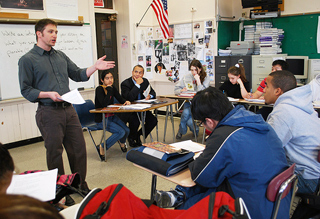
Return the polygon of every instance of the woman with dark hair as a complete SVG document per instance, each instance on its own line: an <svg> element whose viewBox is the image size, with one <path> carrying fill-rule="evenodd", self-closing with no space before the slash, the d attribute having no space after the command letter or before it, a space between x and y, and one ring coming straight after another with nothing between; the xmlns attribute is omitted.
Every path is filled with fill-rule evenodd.
<svg viewBox="0 0 320 219"><path fill-rule="evenodd" d="M210 80L205 71L200 61L195 59L190 63L190 67L191 73L187 73L179 82L175 87L174 93L177 95L190 89L197 92L209 87L210 81ZM181 139L182 135L186 134L187 130L187 126L194 134L194 131L195 131L197 136L199 131L199 126L194 127L197 129L195 130L194 130L193 123L190 107L190 102L186 102L184 106L184 109L181 116L181 119L178 132L176 136L177 139Z"/></svg>
<svg viewBox="0 0 320 219"><path fill-rule="evenodd" d="M250 85L246 78L245 74L245 70L242 64L239 63L234 66L230 67L228 70L228 80L227 80L221 85L219 89L225 93L230 97L237 98L247 98L248 94L250 90Z"/></svg>
<svg viewBox="0 0 320 219"><path fill-rule="evenodd" d="M121 103L125 105L131 104L130 102L125 100L119 93L117 89L113 85L114 81L112 73L107 71L103 71L101 75L101 79L102 84L96 88L95 95L95 108L103 108L113 104L115 98ZM118 141L120 145L120 149L124 152L128 151L127 150L126 140L128 136L130 131L129 129L120 118L113 114L107 113L105 115L108 119L106 126L106 130L113 134L106 140L106 147L107 149L114 145ZM95 120L102 129L103 126L102 117L99 113L95 115ZM104 146L100 145L100 156L103 161L104 159L104 152L103 147Z"/></svg>

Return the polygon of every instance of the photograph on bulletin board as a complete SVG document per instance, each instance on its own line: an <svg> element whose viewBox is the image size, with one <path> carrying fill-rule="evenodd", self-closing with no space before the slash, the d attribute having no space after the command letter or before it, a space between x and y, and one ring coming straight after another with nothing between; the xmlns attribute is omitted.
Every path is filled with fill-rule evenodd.
<svg viewBox="0 0 320 219"><path fill-rule="evenodd" d="M94 7L104 7L104 0L94 0Z"/></svg>
<svg viewBox="0 0 320 219"><path fill-rule="evenodd" d="M2 8L9 8L24 9L39 10L43 10L43 0L20 0L16 1L10 0L1 0L0 3Z"/></svg>

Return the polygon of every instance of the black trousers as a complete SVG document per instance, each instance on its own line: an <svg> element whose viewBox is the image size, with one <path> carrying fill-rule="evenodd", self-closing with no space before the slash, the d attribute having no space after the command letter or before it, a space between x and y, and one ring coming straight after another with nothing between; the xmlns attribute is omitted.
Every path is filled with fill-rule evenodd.
<svg viewBox="0 0 320 219"><path fill-rule="evenodd" d="M85 189L87 185L85 181L87 172L87 161L86 146L81 125L77 114L74 108L71 106L64 108L60 107L39 105L36 114L36 119L37 125L43 137L46 150L47 166L49 170L58 168L58 174L65 174L62 156L64 146L68 157L70 168L72 173L78 172L81 178L81 189Z"/></svg>
<svg viewBox="0 0 320 219"><path fill-rule="evenodd" d="M136 140L142 135L142 129L140 128L138 132L138 130L140 123L137 113L124 113L120 114L120 112L118 115L122 121L126 124L128 121L129 125L130 133L128 137L129 138ZM149 111L146 112L145 125L145 136L146 138L157 124L157 118ZM139 116L141 120L141 115L139 112Z"/></svg>

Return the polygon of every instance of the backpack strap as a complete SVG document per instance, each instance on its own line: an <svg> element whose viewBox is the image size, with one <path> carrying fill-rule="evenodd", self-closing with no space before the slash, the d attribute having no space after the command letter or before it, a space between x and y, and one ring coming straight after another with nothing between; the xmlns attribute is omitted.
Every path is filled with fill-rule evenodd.
<svg viewBox="0 0 320 219"><path fill-rule="evenodd" d="M118 184L116 188L114 190L107 203L105 201L100 204L100 205L94 214L88 215L83 218L85 219L97 219L102 217L108 210L110 206L112 201L117 194L121 189L123 186L123 184Z"/></svg>
<svg viewBox="0 0 320 219"><path fill-rule="evenodd" d="M212 219L214 206L215 200L215 194L217 193L213 192L210 194L209 200L209 204L208 209L209 210L208 215L208 219Z"/></svg>

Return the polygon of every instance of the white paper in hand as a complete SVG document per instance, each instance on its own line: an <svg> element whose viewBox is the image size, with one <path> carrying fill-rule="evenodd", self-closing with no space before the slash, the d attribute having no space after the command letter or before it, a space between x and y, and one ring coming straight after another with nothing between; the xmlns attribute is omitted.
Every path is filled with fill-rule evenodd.
<svg viewBox="0 0 320 219"><path fill-rule="evenodd" d="M56 189L56 185L58 169L53 169L53 170L27 174L21 175L14 175L11 184L7 190L7 194L20 194L29 196L38 199L42 201L49 201L55 199Z"/></svg>
<svg viewBox="0 0 320 219"><path fill-rule="evenodd" d="M62 97L61 100L63 100L72 104L84 104L85 102L83 98L77 89L75 89L61 96Z"/></svg>
<svg viewBox="0 0 320 219"><path fill-rule="evenodd" d="M146 98L149 94L151 89L150 84L143 93L144 97Z"/></svg>

